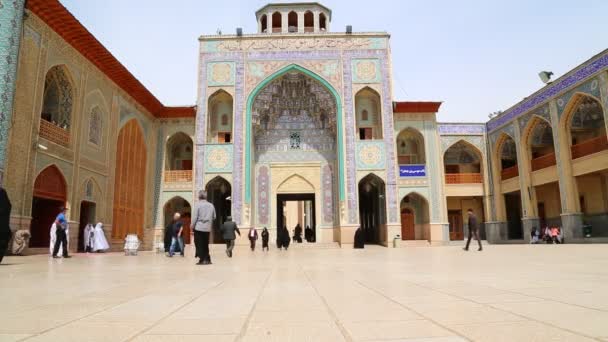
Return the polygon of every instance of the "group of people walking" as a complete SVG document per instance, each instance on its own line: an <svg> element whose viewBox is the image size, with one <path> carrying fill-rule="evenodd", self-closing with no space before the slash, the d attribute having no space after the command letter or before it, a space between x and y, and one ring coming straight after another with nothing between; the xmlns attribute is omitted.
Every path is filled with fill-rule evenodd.
<svg viewBox="0 0 608 342"><path fill-rule="evenodd" d="M207 265L212 264L209 249L209 245L210 235L213 228L213 222L217 219L215 208L207 199L207 193L204 191L199 191L198 196L198 200L193 209L192 214L191 227L194 233L195 257L199 259L197 265ZM165 251L168 251L168 256L172 257L179 248L180 255L184 256L183 230L183 224L180 220L180 213L175 213L173 220L165 229L164 243ZM226 253L228 257L232 257L237 235L241 237L241 232L231 216L227 216L226 220L220 227L220 232L222 237L226 244ZM269 241L270 235L268 230L265 226L260 233L252 226L247 233L251 251L255 251L257 240L261 235L262 243L262 250L269 251ZM284 226L281 228L277 229L277 248L287 250L291 241L287 228ZM298 224L294 230L294 241L302 243L302 227ZM304 232L305 238L308 242L314 242L314 232L310 227L306 227Z"/></svg>

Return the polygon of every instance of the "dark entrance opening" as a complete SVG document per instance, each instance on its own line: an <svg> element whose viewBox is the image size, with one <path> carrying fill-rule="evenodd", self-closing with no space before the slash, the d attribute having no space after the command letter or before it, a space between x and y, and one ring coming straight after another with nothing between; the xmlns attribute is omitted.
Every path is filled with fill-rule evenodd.
<svg viewBox="0 0 608 342"><path fill-rule="evenodd" d="M302 222L299 222L303 230L302 233L302 237L304 240L304 230L308 224L313 231L312 241L316 243L316 227L315 198L315 194L277 194L277 228L285 226L287 223L287 219L284 211L286 202L295 201L309 202L310 212L303 216ZM293 231L294 227L287 227L291 238L293 238Z"/></svg>
<svg viewBox="0 0 608 342"><path fill-rule="evenodd" d="M224 241L220 232L220 227L226 220L228 216L231 216L231 185L223 178L218 176L208 183L206 190L208 198L207 200L214 205L216 212L216 220L214 221L213 228L211 232L210 242L216 244L223 244Z"/></svg>
<svg viewBox="0 0 608 342"><path fill-rule="evenodd" d="M365 235L365 243L380 243L381 239L380 231L386 223L386 218L385 185L381 178L371 174L363 178L359 183L359 210L361 227Z"/></svg>
<svg viewBox="0 0 608 342"><path fill-rule="evenodd" d="M521 218L521 196L519 191L511 193L504 194L508 229L508 239L523 239L523 230Z"/></svg>
<svg viewBox="0 0 608 342"><path fill-rule="evenodd" d="M77 252L84 252L84 229L88 223L95 226L96 203L87 201L82 201L80 207L79 231L78 236L78 241Z"/></svg>
<svg viewBox="0 0 608 342"><path fill-rule="evenodd" d="M50 230L52 225L62 206L64 206L64 202L62 201L37 197L33 197L32 210L31 232L30 247L35 248L43 248L41 247L49 248L50 240Z"/></svg>

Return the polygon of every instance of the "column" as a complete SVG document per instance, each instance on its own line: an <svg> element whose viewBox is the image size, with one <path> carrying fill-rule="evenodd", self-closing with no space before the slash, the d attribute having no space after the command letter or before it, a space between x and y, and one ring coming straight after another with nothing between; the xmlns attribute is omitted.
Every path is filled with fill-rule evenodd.
<svg viewBox="0 0 608 342"><path fill-rule="evenodd" d="M318 10L314 10L316 11L313 11L313 24L314 30L312 30L316 33L320 32L320 26L319 28L320 23L319 22L319 17L320 13Z"/></svg>
<svg viewBox="0 0 608 342"><path fill-rule="evenodd" d="M435 245L446 244L449 242L449 225L447 217L447 209L446 198L443 191L445 178L441 160L442 154L436 152L440 150L439 136L437 132L437 127L435 121L425 121L423 134L425 141L425 154L427 174L430 183L429 188L430 234L431 244Z"/></svg>
<svg viewBox="0 0 608 342"><path fill-rule="evenodd" d="M523 238L526 243L529 243L531 231L535 228L539 228L539 224L540 224L537 212L537 203L535 189L531 182L531 174L530 157L527 148L526 142L522 140L519 122L516 120L514 123L514 127L518 166L520 189L520 193L522 204L522 220Z"/></svg>
<svg viewBox="0 0 608 342"><path fill-rule="evenodd" d="M266 13L267 21L267 33L272 33L273 22L272 13Z"/></svg>
<svg viewBox="0 0 608 342"><path fill-rule="evenodd" d="M4 2L0 12L0 186L2 183L5 167L6 151L8 147L8 132L12 116L14 95L15 94L18 59L23 20L24 6L25 0L16 0L8 2Z"/></svg>
<svg viewBox="0 0 608 342"><path fill-rule="evenodd" d="M297 12L298 18L298 23L297 32L299 33L303 33L304 31L304 13L303 11L299 11Z"/></svg>
<svg viewBox="0 0 608 342"><path fill-rule="evenodd" d="M489 172L487 173L489 178L488 180L490 192L490 200L491 206L489 210L491 214L491 220L485 223L486 233L486 238L489 243L500 243L500 242L508 239L508 225L506 221L504 198L501 191L501 185L500 160L498 157L499 153L496 148L496 144L490 144L491 140L488 136L487 143L489 147L487 156Z"/></svg>
<svg viewBox="0 0 608 342"><path fill-rule="evenodd" d="M284 33L288 33L288 12L281 12L282 21L281 32Z"/></svg>
<svg viewBox="0 0 608 342"><path fill-rule="evenodd" d="M564 235L566 240L573 238L583 238L582 225L582 215L580 212L580 207L578 189L576 185L576 180L572 173L572 168L571 155L569 151L570 145L564 129L560 129L557 105L556 100L551 100L549 104L551 122L555 147L556 163L557 168L561 203L562 209L561 218Z"/></svg>

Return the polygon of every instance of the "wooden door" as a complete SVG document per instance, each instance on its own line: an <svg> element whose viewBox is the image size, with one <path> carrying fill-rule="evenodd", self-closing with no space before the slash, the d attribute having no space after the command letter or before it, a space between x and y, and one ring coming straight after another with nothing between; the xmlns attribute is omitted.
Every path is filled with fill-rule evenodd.
<svg viewBox="0 0 608 342"><path fill-rule="evenodd" d="M190 244L191 242L191 229L190 227L191 223L191 219L190 214L188 214L183 216L181 220L183 225L182 238L183 236L184 244Z"/></svg>
<svg viewBox="0 0 608 342"><path fill-rule="evenodd" d="M415 223L414 216L413 212L409 209L403 209L401 212L401 230L402 240L415 240Z"/></svg>
<svg viewBox="0 0 608 342"><path fill-rule="evenodd" d="M464 239L462 212L461 210L448 210L448 216L450 236L450 240L460 240Z"/></svg>

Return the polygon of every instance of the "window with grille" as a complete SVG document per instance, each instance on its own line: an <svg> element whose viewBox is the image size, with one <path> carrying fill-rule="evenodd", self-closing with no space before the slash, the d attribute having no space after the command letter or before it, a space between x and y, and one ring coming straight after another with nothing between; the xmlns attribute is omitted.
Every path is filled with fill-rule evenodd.
<svg viewBox="0 0 608 342"><path fill-rule="evenodd" d="M300 132L290 132L290 148L293 149L300 149L301 147L301 137Z"/></svg>

